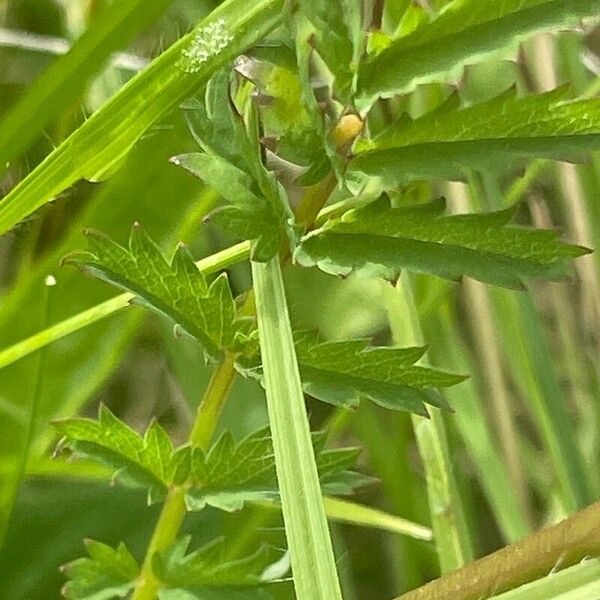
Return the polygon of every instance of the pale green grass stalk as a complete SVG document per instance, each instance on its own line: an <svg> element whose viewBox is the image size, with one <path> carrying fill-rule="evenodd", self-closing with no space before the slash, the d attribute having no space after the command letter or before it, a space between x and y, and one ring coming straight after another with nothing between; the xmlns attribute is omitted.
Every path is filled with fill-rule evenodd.
<svg viewBox="0 0 600 600"><path fill-rule="evenodd" d="M289 317L279 260L277 256L266 264L252 262L252 267L267 403L288 546L290 550L297 600L341 600L341 591L319 483Z"/></svg>
<svg viewBox="0 0 600 600"><path fill-rule="evenodd" d="M456 569L473 559L473 553L463 511L462 503L455 479L447 441L443 416L437 408L429 407L430 419L411 414L418 447L425 470L432 526L441 569L443 573ZM386 292L386 303L395 343L408 346L417 346L423 344L422 334L408 276L405 272L400 278L394 296Z"/></svg>

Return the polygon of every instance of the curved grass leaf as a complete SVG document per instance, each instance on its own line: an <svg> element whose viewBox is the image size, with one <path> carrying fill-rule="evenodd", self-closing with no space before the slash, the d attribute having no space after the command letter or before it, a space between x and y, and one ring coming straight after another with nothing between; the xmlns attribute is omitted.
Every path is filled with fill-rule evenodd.
<svg viewBox="0 0 600 600"><path fill-rule="evenodd" d="M195 30L180 40L159 57L144 71L135 77L117 94L66 140L0 202L0 234L4 233L21 220L81 178L98 179L111 170L147 129L201 87L217 69L229 62L278 25L281 19L283 0L258 0L250 5L239 0L228 0L215 9ZM208 54L205 47L216 36L214 49ZM190 65L189 56L195 57L195 63Z"/></svg>
<svg viewBox="0 0 600 600"><path fill-rule="evenodd" d="M94 74L102 68L113 52L126 46L139 32L144 30L160 16L172 0L160 0L149 3L144 0L125 0L114 4L109 4L91 20L88 28L65 56L56 60L28 90L26 94L0 121L0 173L10 160L26 148L28 143L41 133L48 123L56 117L82 93Z"/></svg>
<svg viewBox="0 0 600 600"><path fill-rule="evenodd" d="M545 94L515 98L513 90L489 101L460 110L456 108L457 100L454 95L441 108L413 121L406 117L386 129L372 140L358 142L355 149L356 154L349 166L348 181L356 189L362 188L369 177L376 179L382 189L387 190L416 180L436 178L455 180L464 179L469 168L493 171L504 170L517 166L527 158L542 157L576 161L585 158L586 151L600 148L600 99L565 102L566 88L561 88Z"/></svg>
<svg viewBox="0 0 600 600"><path fill-rule="evenodd" d="M567 26L576 26L582 18L597 15L600 5L599 0L508 0L493 3L476 0L455 0L431 23L424 22L413 32L392 42L386 49L362 65L359 72L357 105L364 111L380 96L386 97L412 91L417 85L448 80L459 77L464 66L489 58L499 52L505 52L509 44L519 42L534 32Z"/></svg>
<svg viewBox="0 0 600 600"><path fill-rule="evenodd" d="M554 230L538 230L509 224L515 208L484 214L445 216L445 200L439 200L428 204L391 208L387 199L383 197L378 201L360 209L349 211L340 219L332 220L321 229L305 237L295 254L296 261L304 266L316 266L328 273L344 275L354 272L394 279L402 268L455 280L468 276L487 283L518 289L522 289L528 279L537 277L556 278L568 275L568 260L588 253L587 249L561 242Z"/></svg>
<svg viewBox="0 0 600 600"><path fill-rule="evenodd" d="M62 593L67 600L113 600L117 598L126 598L133 589L139 571L139 567L135 559L123 543L119 544L116 549L102 543L92 540L86 540L85 544L89 557L79 558L63 566L61 570L70 580L62 587Z"/></svg>
<svg viewBox="0 0 600 600"><path fill-rule="evenodd" d="M198 268L184 245L179 244L170 263L166 261L159 249L137 223L132 229L128 250L101 234L87 231L90 251L71 254L65 258L65 262L73 265L85 272L124 290L134 293L139 302L155 312L168 316L183 330L200 341L209 358L219 360L224 350L241 351L238 337L246 332L249 324L247 319L237 317L235 303L225 274L221 275L209 286L204 275Z"/></svg>

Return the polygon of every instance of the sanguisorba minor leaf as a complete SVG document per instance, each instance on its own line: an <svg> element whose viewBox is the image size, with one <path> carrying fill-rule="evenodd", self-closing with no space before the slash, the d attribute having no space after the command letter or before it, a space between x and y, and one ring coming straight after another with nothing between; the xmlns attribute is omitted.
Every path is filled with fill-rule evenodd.
<svg viewBox="0 0 600 600"><path fill-rule="evenodd" d="M600 9L600 0L507 0L500 2L484 2L480 0L455 0L431 23L425 22L410 34L396 39L384 50L364 63L359 71L357 104L361 110L366 110L379 96L386 97L412 91L417 85L441 81L459 77L464 66L488 58L498 52L505 52L509 44L520 41L534 32L565 26L576 26L582 18L596 15Z"/></svg>
<svg viewBox="0 0 600 600"><path fill-rule="evenodd" d="M509 224L515 208L491 213L446 216L444 199L421 205L411 205L391 208L387 197L383 197L366 207L346 212L341 218L329 221L324 227L309 234L303 239L295 254L296 261L304 266L316 266L326 272L338 275L347 275L354 272L394 279L403 268L416 272L431 274L454 280L468 276L487 283L520 289L528 279L539 277L558 278L567 275L569 260L587 253L587 249L561 242L554 230L540 230Z"/></svg>
<svg viewBox="0 0 600 600"><path fill-rule="evenodd" d="M425 403L442 408L449 407L437 389L455 385L464 380L463 376L415 364L425 355L426 348L375 347L366 339L321 342L316 331L295 331L294 335L295 347L303 388L306 393L316 398L334 405L349 408L356 408L361 400L368 400L389 409L410 411L424 416L428 414ZM262 377L259 355L241 358L239 364L249 376Z"/></svg>
<svg viewBox="0 0 600 600"><path fill-rule="evenodd" d="M137 301L150 309L172 319L179 328L200 341L208 357L219 361L224 350L236 351L242 349L238 344L238 334L248 329L248 320L237 316L236 306L225 274L220 275L210 286L183 244L178 246L171 261L166 260L158 248L137 223L132 230L129 242L129 248L125 248L101 234L88 231L89 251L73 253L63 260L79 268L84 272L107 282L118 288L135 294Z"/></svg>
<svg viewBox="0 0 600 600"><path fill-rule="evenodd" d="M264 264L252 262L252 266L267 403L287 540L290 551L297 600L341 600L341 593L331 541L322 498L314 453L312 446L308 421L285 295L279 259L275 258Z"/></svg>
<svg viewBox="0 0 600 600"><path fill-rule="evenodd" d="M193 135L205 153L194 153L173 157L172 162L182 167L214 189L226 200L227 204L213 212L209 217L213 222L243 239L252 240L252 260L267 261L278 252L286 237L290 235L289 222L292 216L284 190L273 174L267 171L262 161L261 148L258 141L258 108L250 102L246 108L244 120L238 112L230 96L231 73L224 69L212 78L207 86L204 102L197 100L186 103L186 116Z"/></svg>
<svg viewBox="0 0 600 600"><path fill-rule="evenodd" d="M356 144L354 157L350 163L347 177L349 185L355 190L362 189L370 178L369 185L378 185L379 189L388 190L412 181L435 178L454 180L464 179L468 169L480 169L495 172L517 166L528 158L543 157L576 161L585 157L585 151L600 148L600 100L594 99L570 102L566 100L567 88L560 88L549 93L516 98L512 89L492 100L459 110L457 98L453 96L441 107L414 121L405 116L371 140L361 140Z"/></svg>
<svg viewBox="0 0 600 600"><path fill-rule="evenodd" d="M282 16L283 0L257 0L249 4L242 0L228 0L218 7L191 32L158 57L147 69L132 79L109 101L55 150L0 202L0 235L81 178L98 179L112 169L147 129L205 84L214 72L251 46L280 23Z"/></svg>
<svg viewBox="0 0 600 600"><path fill-rule="evenodd" d="M208 505L227 511L240 510L246 501L275 499L279 498L272 439L268 428L253 433L236 445L230 433L225 432L206 454L199 448L193 448L189 489L186 495L186 503L189 510L201 510ZM329 450L324 449L325 437L323 433L312 433L312 440L320 482L325 493L343 495L350 494L356 487L372 482L370 478L350 470L359 452L358 448L348 448Z"/></svg>
<svg viewBox="0 0 600 600"><path fill-rule="evenodd" d="M70 580L62 587L62 593L67 600L107 600L115 598L125 598L132 591L139 572L139 567L136 561L124 544L120 543L116 549L102 543L86 539L85 544L89 557L79 558L63 566L61 570Z"/></svg>
<svg viewBox="0 0 600 600"><path fill-rule="evenodd" d="M83 418L74 418L57 421L53 425L64 436L58 449L66 448L74 452L76 456L88 458L105 465L115 470L115 478L128 486L149 489L149 503L163 499L169 486L175 482L180 483L188 478L190 465L190 449L185 447L175 452L168 435L158 423L153 422L142 437L104 407L100 407L98 420Z"/></svg>
<svg viewBox="0 0 600 600"><path fill-rule="evenodd" d="M223 538L219 538L188 554L190 537L184 537L171 547L157 554L153 561L153 567L164 586L157 597L161 600L200 599L220 600L255 599L270 598L260 594L260 590L275 580L270 574L284 575L286 568L282 560L283 568L276 565L281 559L281 553L271 547L263 545L250 555L230 559L227 552L227 544Z"/></svg>

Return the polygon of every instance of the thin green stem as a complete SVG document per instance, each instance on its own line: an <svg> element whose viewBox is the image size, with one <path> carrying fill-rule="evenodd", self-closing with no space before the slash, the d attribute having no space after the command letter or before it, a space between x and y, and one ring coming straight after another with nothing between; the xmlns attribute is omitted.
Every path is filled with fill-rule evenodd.
<svg viewBox="0 0 600 600"><path fill-rule="evenodd" d="M175 487L170 490L149 544L142 568L132 600L155 600L161 583L154 573L152 564L155 554L173 544L178 534L186 514L185 495L186 489L182 487ZM228 396L235 377L234 356L228 353L224 360L215 370L199 406L189 439L192 446L206 450L209 446L217 424L223 406Z"/></svg>
<svg viewBox="0 0 600 600"><path fill-rule="evenodd" d="M206 450L209 446L225 401L226 401L236 376L234 355L228 354L223 361L215 371L204 396L198 408L197 415L190 436L190 441L193 446Z"/></svg>
<svg viewBox="0 0 600 600"><path fill-rule="evenodd" d="M557 567L565 568L575 564L587 557L600 554L600 503L595 503L558 524L535 533L490 555L475 561L424 586L401 596L396 600L474 600L485 598L512 589L546 575Z"/></svg>
<svg viewBox="0 0 600 600"><path fill-rule="evenodd" d="M186 512L185 499L185 488L177 487L170 490L155 528L142 566L142 570L131 600L155 600L160 586L160 582L154 573L152 565L153 559L156 553L166 548L174 542L185 517Z"/></svg>

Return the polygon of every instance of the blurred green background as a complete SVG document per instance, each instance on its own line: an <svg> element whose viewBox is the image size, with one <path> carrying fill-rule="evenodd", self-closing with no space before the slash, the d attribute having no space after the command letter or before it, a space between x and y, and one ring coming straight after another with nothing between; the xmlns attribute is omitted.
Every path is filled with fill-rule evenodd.
<svg viewBox="0 0 600 600"><path fill-rule="evenodd" d="M470 280L459 286L424 276L414 280L419 313L433 364L471 374L472 379L447 393L456 413L446 418L452 457L477 557L592 502L599 494L600 407L598 401L598 338L600 331L600 284L596 254L579 260L568 282L535 284L528 293L491 289ZM56 441L49 420L79 413L93 415L101 401L138 430L156 415L176 440L182 441L209 374L194 343L174 338L171 327L134 307L66 338L0 371L0 499L9 507L34 397L41 399L26 480L19 490L0 558L0 598L8 600L48 600L60 597L61 565L82 555L84 537L114 544L122 539L141 558L158 510L146 507L144 495L108 485L95 471L49 460ZM0 239L0 350L114 295L110 288L58 263L67 252L85 245L80 229L93 226L123 243L136 220L170 252L178 239L187 241L198 259L235 242L201 220L215 200L200 184L167 162L170 156L193 150L195 145L178 110L150 130L113 174L102 182L81 182ZM60 102L36 96L35 82L56 59L56 53L92 26L107 0L0 0L0 139L11 122L21 148L0 146L7 158L0 167L0 196L4 195L133 74L218 3L198 0L173 0L153 22L120 38L122 53L106 66L89 65L63 87ZM414 186L415 195L425 198L443 191L455 211L496 208L523 198L519 221L561 228L567 239L594 248L600 238L600 160L592 156L584 166L535 162L524 171L499 180L485 173L472 173L467 183ZM330 442L364 446L359 468L378 477L381 483L362 491L357 500L426 525L429 519L423 471L415 445L409 415L386 412L366 403L354 413L343 413L309 399L312 427L330 426ZM495 61L468 68L458 86L465 103L488 98L514 84L524 91L546 90L571 81L573 95L598 93L600 34L590 25L580 31L540 36L527 42L513 61ZM366 279L337 280L314 271L286 270L286 278L294 325L320 328L324 338L372 337L382 345L392 340L390 286ZM388 598L438 575L434 545L371 529L334 525L333 532L346 599ZM189 518L184 528L199 541L227 532L242 552L260 538L283 547L282 523L276 512L255 508L231 515L207 511ZM254 382L238 381L221 423L239 437L267 422L262 391ZM393 109L407 108L415 113L436 105L447 95L450 86L427 86ZM33 95L46 119L41 122L10 110ZM243 292L251 281L245 265L229 270L234 291ZM58 285L48 292L43 281L51 273ZM282 599L292 597L288 585L276 591Z"/></svg>

